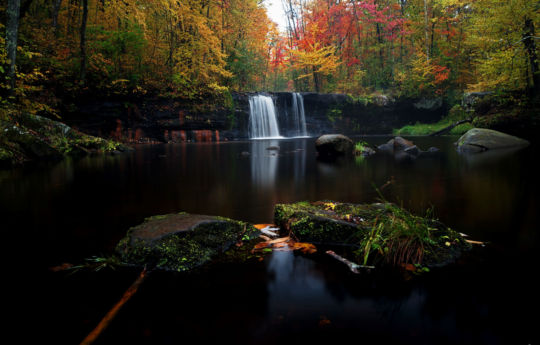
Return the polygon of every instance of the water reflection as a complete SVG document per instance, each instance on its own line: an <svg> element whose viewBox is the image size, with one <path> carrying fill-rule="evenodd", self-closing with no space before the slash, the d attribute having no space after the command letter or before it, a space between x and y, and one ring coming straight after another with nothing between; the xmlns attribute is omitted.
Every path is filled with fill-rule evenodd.
<svg viewBox="0 0 540 345"><path fill-rule="evenodd" d="M251 183L254 187L263 189L269 191L276 187L278 182L284 182L291 178L293 183L299 183L305 180L306 172L306 156L307 140L255 140L250 142Z"/></svg>
<svg viewBox="0 0 540 345"><path fill-rule="evenodd" d="M279 151L278 146L278 140L255 140L251 142L250 148L251 164L251 180L254 185L266 189L274 188L278 165L278 155Z"/></svg>
<svg viewBox="0 0 540 345"><path fill-rule="evenodd" d="M233 267L230 271L190 276L187 281L194 286L182 293L178 292L186 282L171 285L171 275L141 289L130 312L119 314L110 330L117 337L102 343L120 343L143 339L136 329L156 335L149 343L167 343L166 336L176 342L201 335L225 342L238 335L236 343L278 343L295 335L298 343L307 343L327 334L329 343L346 343L345 336L362 334L362 340L371 343L534 343L528 338L535 326L525 311L536 298L539 287L531 278L538 249L538 205L539 185L536 171L532 167L538 156L537 148L531 147L503 156L491 157L487 155L466 156L457 154L450 138L422 138L414 141L422 148L438 146L442 153L415 160L412 164L398 164L393 157L374 156L358 162L347 160L330 163L317 161L313 139L143 146L126 155L90 157L0 172L0 227L18 238L12 243L24 243L29 270L38 267L43 274L43 289L32 291L32 297L47 307L36 323L44 322L47 330L42 337L58 337L57 324L76 333L72 339L62 332L60 343L74 343L89 331L89 323L97 323L114 299L111 290L122 292L134 280L130 274L124 280L111 282L110 277L92 274L87 281L74 274L70 279L47 271L47 267L65 262L79 263L91 255L109 254L128 228L140 223L147 216L183 211L224 216L259 223L272 221L274 203L328 199L359 203L376 201L377 195L372 185L381 186L393 176L396 183L383 190L385 196L421 213L432 204L440 221L476 239L490 241L495 249L491 256L482 254L482 262L445 270L425 278L416 286L402 286L368 277L353 277L338 263L327 263L322 254L314 259L291 253L273 253L264 268ZM389 138L367 138L374 145L386 142ZM253 341L241 337L257 328ZM91 322L87 313L95 307ZM271 146L278 146L280 150L266 150ZM57 311L55 315L44 314L51 310Z"/></svg>

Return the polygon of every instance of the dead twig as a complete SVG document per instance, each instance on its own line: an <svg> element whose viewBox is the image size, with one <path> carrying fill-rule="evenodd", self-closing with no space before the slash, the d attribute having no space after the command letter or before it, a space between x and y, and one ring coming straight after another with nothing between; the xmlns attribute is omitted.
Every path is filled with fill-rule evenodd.
<svg viewBox="0 0 540 345"><path fill-rule="evenodd" d="M122 297L109 311L103 318L93 331L89 333L87 337L79 345L89 345L93 343L99 336L108 326L112 321L115 317L124 304L136 293L139 287L144 281L148 275L148 272L145 267L138 277L131 286L127 289Z"/></svg>
<svg viewBox="0 0 540 345"><path fill-rule="evenodd" d="M349 267L350 271L356 274L360 274L360 269L374 269L375 267L376 266L371 266L361 265L354 263L347 259L337 254L333 251L329 250L325 252L327 254L339 261L345 264Z"/></svg>

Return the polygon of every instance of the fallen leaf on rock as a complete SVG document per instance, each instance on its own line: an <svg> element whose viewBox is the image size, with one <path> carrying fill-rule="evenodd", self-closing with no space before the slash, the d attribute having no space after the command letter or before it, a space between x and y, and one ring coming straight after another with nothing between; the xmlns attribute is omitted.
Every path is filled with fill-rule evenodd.
<svg viewBox="0 0 540 345"><path fill-rule="evenodd" d="M269 227L275 227L275 225L273 224L255 224L254 227L259 230Z"/></svg>
<svg viewBox="0 0 540 345"><path fill-rule="evenodd" d="M289 251L300 250L302 253L311 254L315 253L317 250L313 244L309 243L298 242L294 241L291 237L287 236L281 238L270 240L270 239L263 242L257 243L254 247L252 251L253 252L259 251L266 252L274 250L275 251Z"/></svg>
<svg viewBox="0 0 540 345"><path fill-rule="evenodd" d="M317 251L316 246L310 243L298 242L294 242L289 244L289 246L294 250L299 250L303 252L303 253L312 254L316 252Z"/></svg>

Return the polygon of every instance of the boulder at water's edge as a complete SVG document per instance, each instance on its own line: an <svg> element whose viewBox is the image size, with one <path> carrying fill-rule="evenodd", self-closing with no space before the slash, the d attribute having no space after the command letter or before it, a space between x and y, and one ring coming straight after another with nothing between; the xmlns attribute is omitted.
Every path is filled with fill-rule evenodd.
<svg viewBox="0 0 540 345"><path fill-rule="evenodd" d="M437 267L446 265L455 261L462 252L472 248L460 234L435 219L413 215L399 206L390 203L354 204L331 201L318 201L316 202L300 202L289 204L277 204L274 209L274 222L287 232L291 233L301 241L326 245L349 246L360 248L354 255L359 255L354 260L362 260L366 255L373 254L375 260L381 263L389 263L394 265L409 264L419 264L429 267ZM365 248L369 248L370 253L365 253Z"/></svg>
<svg viewBox="0 0 540 345"><path fill-rule="evenodd" d="M522 147L529 145L529 142L523 139L490 129L477 128L473 128L460 137L456 144L459 152L469 152L473 153L502 148Z"/></svg>
<svg viewBox="0 0 540 345"><path fill-rule="evenodd" d="M354 145L353 141L349 138L341 134L327 134L321 136L317 139L315 143L318 154L323 157L331 157L347 155L351 155L353 151Z"/></svg>
<svg viewBox="0 0 540 345"><path fill-rule="evenodd" d="M209 261L217 255L226 251L236 242L256 237L259 232L252 226L246 223L221 217L195 214L181 213L155 216L148 218L141 224L129 229L127 234L118 244L116 249L123 261L129 264L140 266L146 265L166 270L185 271L201 265Z"/></svg>

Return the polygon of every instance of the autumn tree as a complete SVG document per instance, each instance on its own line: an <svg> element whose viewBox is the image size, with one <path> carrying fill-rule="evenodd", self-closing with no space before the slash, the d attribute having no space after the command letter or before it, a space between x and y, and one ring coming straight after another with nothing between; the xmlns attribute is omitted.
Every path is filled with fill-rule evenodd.
<svg viewBox="0 0 540 345"><path fill-rule="evenodd" d="M478 0L470 5L471 24L466 42L472 53L474 73L474 79L469 86L471 90L492 90L496 89L519 90L529 89L538 92L539 82L536 46L535 41L535 29L540 23L540 17L539 6L537 2L525 0L499 1Z"/></svg>

